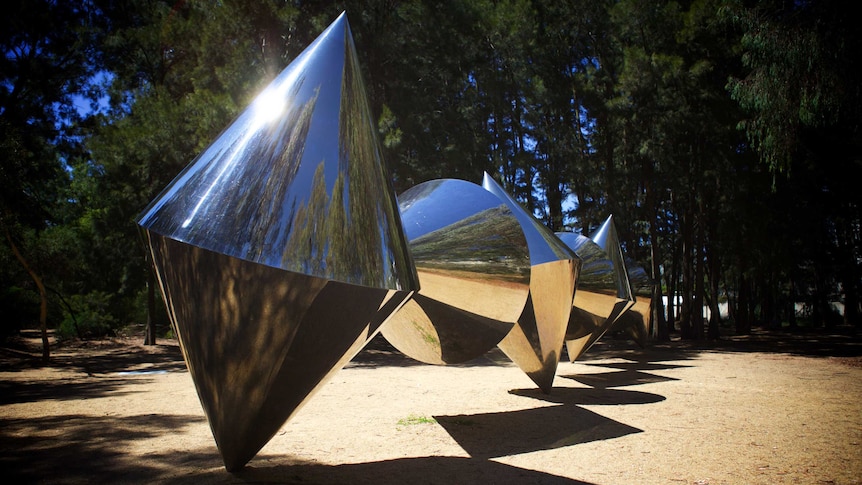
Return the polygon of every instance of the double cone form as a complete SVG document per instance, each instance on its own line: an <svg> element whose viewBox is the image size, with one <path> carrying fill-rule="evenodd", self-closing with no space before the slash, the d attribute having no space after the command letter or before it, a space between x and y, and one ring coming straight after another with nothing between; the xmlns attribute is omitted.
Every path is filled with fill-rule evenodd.
<svg viewBox="0 0 862 485"><path fill-rule="evenodd" d="M581 260L546 227L524 209L491 178L489 174L485 173L482 186L488 191L498 196L509 208L518 220L526 237L531 263L529 294L526 305L515 326L497 346L534 381L545 393L549 393L552 387L572 309L581 264Z"/></svg>
<svg viewBox="0 0 862 485"><path fill-rule="evenodd" d="M530 256L526 239L517 218L503 201L480 186L463 180L443 179L426 182L413 187L398 197L403 224L421 283L421 290L396 314L382 331L385 338L404 354L419 361L438 365L462 363L477 358L493 348L510 332L526 305L530 287Z"/></svg>
<svg viewBox="0 0 862 485"><path fill-rule="evenodd" d="M620 300L618 311L615 311L606 328L600 333L593 334L588 344L588 348L596 341L625 313L634 305L635 299L628 273L622 248L613 220L613 215L610 215L600 227L589 237L606 252L609 260L613 263L617 295Z"/></svg>
<svg viewBox="0 0 862 485"><path fill-rule="evenodd" d="M403 234L398 209L383 163L346 15L342 14L256 98L252 104L147 207L137 220L147 238L160 285L188 367L227 470L242 468L333 373L351 359L418 288L418 278Z"/></svg>
<svg viewBox="0 0 862 485"><path fill-rule="evenodd" d="M618 288L619 270L608 257L607 252L588 237L569 232L556 233L557 237L578 255L583 260L572 310L565 336L568 358L573 362L585 352L594 334L604 333L627 303L619 297Z"/></svg>
<svg viewBox="0 0 862 485"><path fill-rule="evenodd" d="M642 266L626 258L626 267L635 302L626 312L621 315L613 325L612 329L625 331L640 347L645 348L652 329L649 326L652 309L652 298L654 287L652 280Z"/></svg>

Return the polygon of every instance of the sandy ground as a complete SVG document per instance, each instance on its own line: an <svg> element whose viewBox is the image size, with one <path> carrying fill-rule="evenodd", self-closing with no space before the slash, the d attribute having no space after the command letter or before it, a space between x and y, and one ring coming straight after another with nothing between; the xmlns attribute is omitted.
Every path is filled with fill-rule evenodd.
<svg viewBox="0 0 862 485"><path fill-rule="evenodd" d="M544 395L498 351L464 366L440 367L420 364L403 357L379 338L340 372L283 428L240 473L225 472L190 379L175 343L163 339L156 347L145 347L130 339L78 343L55 349L51 366L35 365L33 341L18 341L0 351L0 475L5 483L340 483L399 484L403 483L772 484L776 483L841 484L862 482L862 348L859 338L836 335L777 336L764 334L698 348L679 342L639 349L626 341L601 341L576 363L560 363L552 394Z"/></svg>

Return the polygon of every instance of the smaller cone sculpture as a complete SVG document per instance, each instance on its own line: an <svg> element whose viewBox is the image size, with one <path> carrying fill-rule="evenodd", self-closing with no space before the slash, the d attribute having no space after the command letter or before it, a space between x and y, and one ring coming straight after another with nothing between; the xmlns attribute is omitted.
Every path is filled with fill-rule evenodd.
<svg viewBox="0 0 862 485"><path fill-rule="evenodd" d="M609 260L613 263L614 271L614 279L618 301L611 317L606 321L605 325L592 334L583 351L588 349L612 327L619 317L634 305L635 301L634 293L632 291L622 249L613 220L613 215L610 215L600 227L590 237L595 243L605 251Z"/></svg>
<svg viewBox="0 0 862 485"><path fill-rule="evenodd" d="M528 297L530 280L530 259L526 240L517 219L501 200L478 185L460 180L444 179L422 183L398 196L404 227L416 265L421 285L421 291L397 313L382 331L385 338L403 353L419 361L434 364L457 364L477 358L497 345L510 331L523 310Z"/></svg>
<svg viewBox="0 0 862 485"><path fill-rule="evenodd" d="M618 318L612 329L625 331L640 347L645 348L651 333L651 323L652 301L654 285L646 270L633 261L626 258L626 263L630 284L634 295L635 301L631 308Z"/></svg>
<svg viewBox="0 0 862 485"><path fill-rule="evenodd" d="M568 232L555 233L560 239L583 260L572 310L565 337L568 357L573 362L582 355L594 334L608 327L614 320L624 304L618 295L616 268L604 250L588 237Z"/></svg>
<svg viewBox="0 0 862 485"><path fill-rule="evenodd" d="M493 180L488 173L484 173L483 187L503 200L519 220L529 246L531 269L529 299L516 325L497 346L546 393L550 393L560 357L573 302L581 264L581 260L546 227L526 211Z"/></svg>

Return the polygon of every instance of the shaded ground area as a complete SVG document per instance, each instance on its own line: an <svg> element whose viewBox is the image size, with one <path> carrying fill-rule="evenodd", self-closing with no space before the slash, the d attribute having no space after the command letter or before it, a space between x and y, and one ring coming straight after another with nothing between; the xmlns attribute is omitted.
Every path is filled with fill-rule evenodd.
<svg viewBox="0 0 862 485"><path fill-rule="evenodd" d="M497 350L463 366L439 367L412 362L379 337L338 374L237 475L225 472L176 342L162 340L158 346L142 347L139 338L78 342L54 348L51 365L40 366L38 340L28 333L0 348L0 474L17 483L448 483L562 483L585 484L652 483L730 484L741 483L859 483L862 471L862 341L850 331L794 333L763 332L700 345L676 341L639 349L627 340L602 340L576 363L561 362L551 395L544 394Z"/></svg>

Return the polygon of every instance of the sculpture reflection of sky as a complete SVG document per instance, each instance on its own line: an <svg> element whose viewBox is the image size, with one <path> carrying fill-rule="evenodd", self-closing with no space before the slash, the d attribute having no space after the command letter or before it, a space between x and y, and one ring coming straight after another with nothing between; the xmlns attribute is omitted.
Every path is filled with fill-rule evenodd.
<svg viewBox="0 0 862 485"><path fill-rule="evenodd" d="M492 197L487 197L485 192L479 191L467 191L458 183L446 183L453 181L437 180L422 185L421 191L407 191L398 198L402 214L402 218L405 222L404 229L408 241L424 234L429 233L450 225L454 221L463 220L478 212L498 206L500 201ZM437 201L449 199L459 203L441 206ZM426 190L438 192L434 198L422 197ZM410 219L414 219L415 223L406 223ZM469 183L461 181L454 182Z"/></svg>

